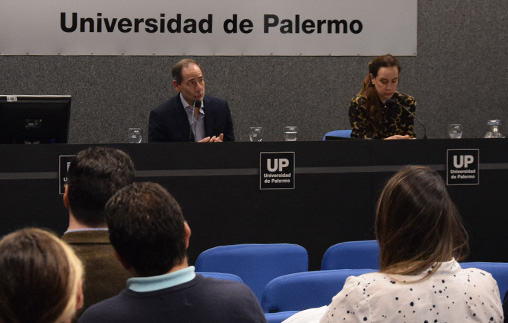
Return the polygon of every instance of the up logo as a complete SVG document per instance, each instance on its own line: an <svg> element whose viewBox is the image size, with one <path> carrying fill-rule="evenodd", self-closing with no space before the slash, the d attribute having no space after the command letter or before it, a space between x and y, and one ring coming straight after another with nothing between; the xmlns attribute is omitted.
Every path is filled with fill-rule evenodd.
<svg viewBox="0 0 508 323"><path fill-rule="evenodd" d="M470 166L469 165L473 164L475 160L473 155L453 155L453 164L454 168L467 168Z"/></svg>
<svg viewBox="0 0 508 323"><path fill-rule="evenodd" d="M447 149L447 185L479 185L479 149Z"/></svg>
<svg viewBox="0 0 508 323"><path fill-rule="evenodd" d="M74 155L60 155L59 158L59 195L63 195L65 191L65 187L67 183L68 177L68 172L72 159L76 156Z"/></svg>
<svg viewBox="0 0 508 323"><path fill-rule="evenodd" d="M268 158L267 161L267 170L270 172L282 172L285 168L289 166L289 159L285 158L273 158L275 159Z"/></svg>
<svg viewBox="0 0 508 323"><path fill-rule="evenodd" d="M260 152L260 190L277 189L295 189L295 152Z"/></svg>

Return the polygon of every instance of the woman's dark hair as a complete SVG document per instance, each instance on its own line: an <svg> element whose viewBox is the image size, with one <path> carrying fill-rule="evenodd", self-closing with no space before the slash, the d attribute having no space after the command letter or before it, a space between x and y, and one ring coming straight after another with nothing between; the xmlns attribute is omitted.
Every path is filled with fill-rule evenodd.
<svg viewBox="0 0 508 323"><path fill-rule="evenodd" d="M397 67L399 73L401 72L401 68L399 62L397 58L389 54L377 57L369 63L368 68L368 73L363 82L363 85L360 94L366 98L367 102L367 117L369 121L372 125L375 132L379 131L379 125L381 124L382 114L382 109L377 92L371 80L371 75L375 78L377 77L379 69L382 67Z"/></svg>
<svg viewBox="0 0 508 323"><path fill-rule="evenodd" d="M376 218L376 234L380 247L380 271L385 273L406 275L419 273L437 263L428 274L429 276L438 268L441 263L453 259L460 260L466 257L468 253L468 237L456 207L450 198L443 180L437 172L425 166L409 166L396 173L388 182L382 192L379 200Z"/></svg>

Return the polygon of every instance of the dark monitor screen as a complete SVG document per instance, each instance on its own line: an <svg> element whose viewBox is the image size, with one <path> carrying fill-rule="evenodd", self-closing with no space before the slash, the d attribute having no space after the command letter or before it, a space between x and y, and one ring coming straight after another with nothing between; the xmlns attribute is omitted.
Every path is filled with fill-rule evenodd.
<svg viewBox="0 0 508 323"><path fill-rule="evenodd" d="M70 117L71 96L67 95L0 95L0 143L5 144L28 144L67 143Z"/></svg>

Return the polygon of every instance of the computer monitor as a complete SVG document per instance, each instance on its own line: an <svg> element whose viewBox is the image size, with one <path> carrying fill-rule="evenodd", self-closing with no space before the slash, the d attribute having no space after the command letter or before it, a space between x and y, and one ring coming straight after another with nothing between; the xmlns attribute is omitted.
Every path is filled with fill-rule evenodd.
<svg viewBox="0 0 508 323"><path fill-rule="evenodd" d="M0 95L0 143L5 144L28 144L67 143L70 117L71 95Z"/></svg>

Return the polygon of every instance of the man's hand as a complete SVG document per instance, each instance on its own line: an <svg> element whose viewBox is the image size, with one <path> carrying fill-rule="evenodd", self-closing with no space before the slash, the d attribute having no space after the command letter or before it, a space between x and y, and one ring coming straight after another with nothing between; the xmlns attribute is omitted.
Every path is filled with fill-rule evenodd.
<svg viewBox="0 0 508 323"><path fill-rule="evenodd" d="M223 142L223 133L222 133L217 137L218 136L209 137L209 136L204 138L198 142Z"/></svg>

